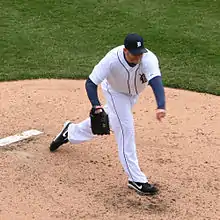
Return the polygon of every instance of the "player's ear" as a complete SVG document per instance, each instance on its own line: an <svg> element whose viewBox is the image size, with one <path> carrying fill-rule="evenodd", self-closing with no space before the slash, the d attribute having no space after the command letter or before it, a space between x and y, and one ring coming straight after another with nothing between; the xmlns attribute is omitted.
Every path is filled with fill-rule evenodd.
<svg viewBox="0 0 220 220"><path fill-rule="evenodd" d="M124 48L123 51L124 49L124 54L128 55L129 53L128 49Z"/></svg>

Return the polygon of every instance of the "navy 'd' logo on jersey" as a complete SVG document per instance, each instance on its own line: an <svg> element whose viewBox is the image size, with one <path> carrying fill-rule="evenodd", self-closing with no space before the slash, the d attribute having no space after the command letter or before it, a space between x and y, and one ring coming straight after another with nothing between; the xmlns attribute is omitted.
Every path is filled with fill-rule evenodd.
<svg viewBox="0 0 220 220"><path fill-rule="evenodd" d="M143 84L147 82L147 81L146 77L144 73L140 74L138 75L140 75L140 79L142 83Z"/></svg>

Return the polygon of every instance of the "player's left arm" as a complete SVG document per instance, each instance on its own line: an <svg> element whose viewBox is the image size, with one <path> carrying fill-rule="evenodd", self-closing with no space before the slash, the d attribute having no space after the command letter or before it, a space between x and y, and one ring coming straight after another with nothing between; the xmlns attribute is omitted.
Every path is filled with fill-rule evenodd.
<svg viewBox="0 0 220 220"><path fill-rule="evenodd" d="M91 73L86 81L85 86L88 97L91 103L92 107L98 108L102 107L101 106L98 96L98 91L97 93L98 86L103 80L107 78L107 77L111 72L111 58L110 54L107 54L106 56L102 58L98 64L93 68L92 73Z"/></svg>
<svg viewBox="0 0 220 220"><path fill-rule="evenodd" d="M98 96L97 87L98 87L88 76L88 80L87 78L85 86L86 88L87 94L92 106L94 107L95 106L101 106Z"/></svg>

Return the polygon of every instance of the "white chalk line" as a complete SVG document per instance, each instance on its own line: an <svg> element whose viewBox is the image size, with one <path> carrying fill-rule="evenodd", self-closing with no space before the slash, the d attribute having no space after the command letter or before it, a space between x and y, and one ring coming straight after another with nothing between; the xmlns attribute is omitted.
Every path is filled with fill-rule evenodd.
<svg viewBox="0 0 220 220"><path fill-rule="evenodd" d="M30 129L32 130L28 130L23 132L22 133L11 136L4 138L0 139L0 147L1 147L17 142L22 141L22 140L30 138L30 137L38 135L44 133L42 132L34 129Z"/></svg>

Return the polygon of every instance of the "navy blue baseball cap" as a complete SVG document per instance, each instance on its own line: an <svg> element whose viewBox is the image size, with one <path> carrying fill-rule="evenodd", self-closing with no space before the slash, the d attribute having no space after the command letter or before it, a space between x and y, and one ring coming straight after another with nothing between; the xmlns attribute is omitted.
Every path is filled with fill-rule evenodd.
<svg viewBox="0 0 220 220"><path fill-rule="evenodd" d="M124 45L125 47L131 54L136 55L142 54L147 52L147 51L144 46L144 42L143 38L139 35L135 33L130 33L132 34L129 34L125 37L124 41Z"/></svg>

